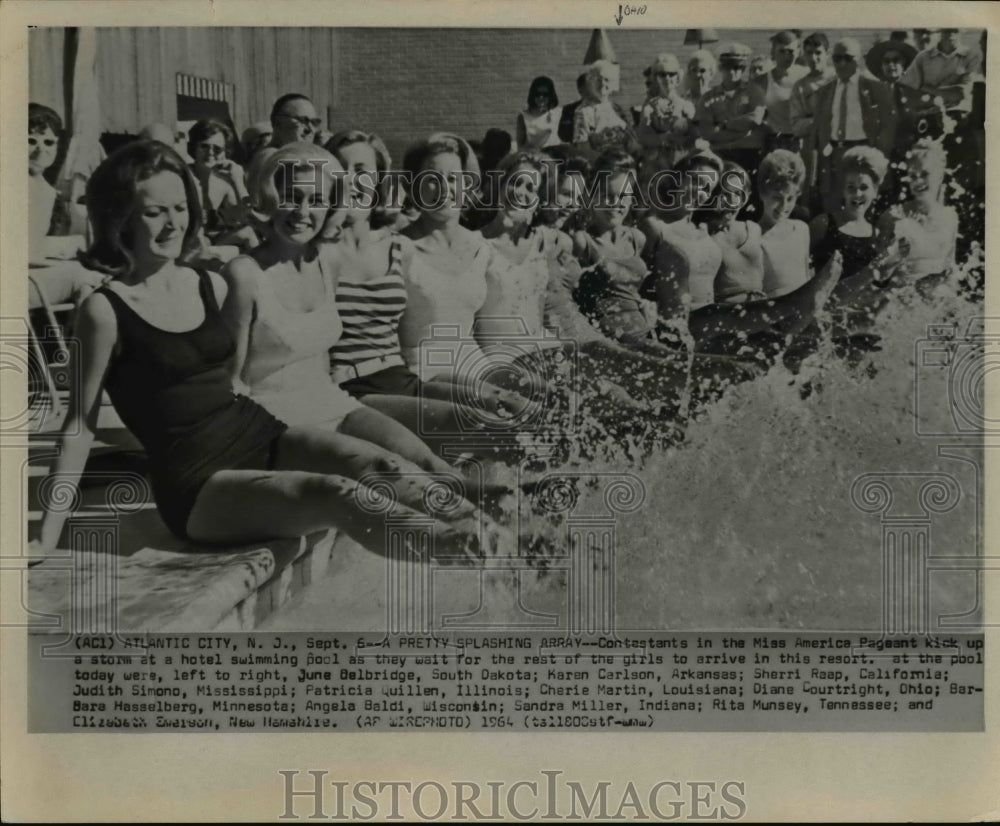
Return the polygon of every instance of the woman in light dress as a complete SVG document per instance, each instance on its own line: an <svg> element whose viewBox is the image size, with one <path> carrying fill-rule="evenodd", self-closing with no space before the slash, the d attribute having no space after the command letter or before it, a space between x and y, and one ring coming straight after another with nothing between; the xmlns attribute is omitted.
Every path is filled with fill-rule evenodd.
<svg viewBox="0 0 1000 826"><path fill-rule="evenodd" d="M559 145L561 141L558 134L558 128L562 113L562 108L559 104L554 84L548 76L538 76L532 82L529 89L526 108L518 114L515 127L515 138L518 148L540 150L547 147Z"/></svg>

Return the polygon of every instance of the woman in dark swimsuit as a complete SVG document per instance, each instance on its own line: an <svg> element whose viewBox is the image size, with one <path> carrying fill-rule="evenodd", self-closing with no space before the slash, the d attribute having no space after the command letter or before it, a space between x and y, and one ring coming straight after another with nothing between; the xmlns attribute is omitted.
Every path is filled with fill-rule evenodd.
<svg viewBox="0 0 1000 826"><path fill-rule="evenodd" d="M870 219L872 211L888 169L888 161L880 151L871 147L859 146L845 152L837 170L837 178L843 195L841 205L834 213L817 215L810 224L811 251L814 267L823 267L835 253L840 253L842 260L842 276L834 289L828 306L837 322L834 336L848 336L859 333L868 326L872 317L888 300L888 294L882 285L892 274L889 265L887 244Z"/></svg>
<svg viewBox="0 0 1000 826"><path fill-rule="evenodd" d="M274 537L295 537L324 528L338 528L369 548L381 551L385 540L384 514L389 510L423 524L434 515L435 553L470 557L507 540L502 530L462 498L445 522L430 510L432 477L389 451L357 451L350 436L285 425L247 397L233 392L231 369L237 346L219 308L227 290L221 277L193 270L178 262L195 242L201 221L197 184L175 151L158 142L144 141L125 145L103 162L88 183L87 202L95 239L86 263L115 277L82 305L76 330L82 361L74 376L69 413L63 433L63 446L50 481L72 500L92 445L102 394L105 388L126 426L139 438L149 456L152 487L161 516L174 534L203 543L244 543ZM68 513L55 502L47 503L39 540L33 544L32 556L53 553ZM375 484L356 481L372 474L378 477Z"/></svg>

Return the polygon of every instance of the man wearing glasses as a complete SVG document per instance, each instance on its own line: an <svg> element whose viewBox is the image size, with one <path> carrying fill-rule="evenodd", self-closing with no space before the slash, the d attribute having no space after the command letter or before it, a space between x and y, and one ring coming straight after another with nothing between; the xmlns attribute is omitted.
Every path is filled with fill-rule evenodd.
<svg viewBox="0 0 1000 826"><path fill-rule="evenodd" d="M843 38L833 46L832 57L836 78L816 91L816 106L815 125L820 164L819 179L825 209L832 213L837 207L840 193L836 191L834 172L846 150L854 146L867 145L877 148L888 157L893 149L897 124L897 117L891 93L885 84L861 72L858 62L862 55L860 44L855 38Z"/></svg>
<svg viewBox="0 0 1000 826"><path fill-rule="evenodd" d="M279 98L272 107L271 119L273 133L270 146L277 148L293 142L302 141L313 142L316 132L320 129L322 122L317 116L314 104L307 96L297 93L290 93Z"/></svg>

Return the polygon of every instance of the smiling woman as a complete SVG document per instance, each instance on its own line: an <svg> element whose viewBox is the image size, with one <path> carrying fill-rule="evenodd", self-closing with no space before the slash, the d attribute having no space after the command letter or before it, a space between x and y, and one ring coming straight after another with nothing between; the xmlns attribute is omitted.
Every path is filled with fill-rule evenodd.
<svg viewBox="0 0 1000 826"><path fill-rule="evenodd" d="M76 328L82 361L74 377L62 448L47 485L56 485L72 501L93 441L102 394L106 389L120 417L148 452L154 497L163 520L175 535L207 543L240 543L275 537L293 537L335 526L369 548L381 549L385 531L382 519L361 503L396 501L404 519L428 510L426 491L432 480L420 468L384 449L324 431L288 427L247 396L234 393L232 369L237 344L219 306L228 293L222 278L184 266L181 256L192 246L201 222L197 186L181 158L169 146L153 141L138 141L122 147L101 164L87 186L88 211L96 239L85 261L115 278L83 303ZM501 533L467 501L460 501L440 529L450 553L473 555L485 547L479 533L486 523L486 545L496 546ZM47 504L40 537L32 549L36 557L55 550L67 513L55 498ZM289 249L305 223L318 232L319 220L302 216L304 200L275 227ZM376 490L355 479L377 473L383 488Z"/></svg>

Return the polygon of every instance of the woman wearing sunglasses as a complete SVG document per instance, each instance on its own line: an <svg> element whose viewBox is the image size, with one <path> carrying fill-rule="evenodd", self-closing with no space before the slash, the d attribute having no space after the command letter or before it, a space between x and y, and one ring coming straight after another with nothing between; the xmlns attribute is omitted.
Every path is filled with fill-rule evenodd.
<svg viewBox="0 0 1000 826"><path fill-rule="evenodd" d="M530 86L527 99L527 107L517 115L515 135L518 148L524 150L539 150L562 143L557 132L562 114L562 108L559 104L553 81L549 77L539 76L534 79Z"/></svg>
<svg viewBox="0 0 1000 826"><path fill-rule="evenodd" d="M678 151L687 146L691 137L692 122L695 115L695 105L680 95L681 73L679 61L675 55L663 52L649 68L653 92L641 109L636 134L637 141L647 150L644 157L644 163L654 163L665 168L671 167Z"/></svg>
<svg viewBox="0 0 1000 826"><path fill-rule="evenodd" d="M235 138L226 124L212 120L200 120L189 129L187 152L193 160L190 168L198 184L205 224L204 229L206 237L215 245L233 245L245 250L257 245L258 239L248 224L249 215L247 209L249 198L242 168L230 158Z"/></svg>

